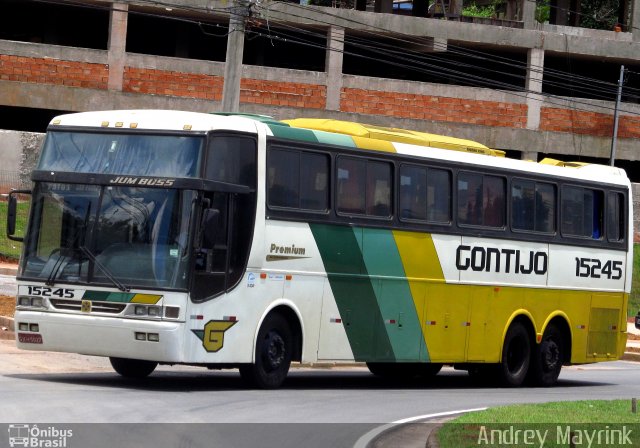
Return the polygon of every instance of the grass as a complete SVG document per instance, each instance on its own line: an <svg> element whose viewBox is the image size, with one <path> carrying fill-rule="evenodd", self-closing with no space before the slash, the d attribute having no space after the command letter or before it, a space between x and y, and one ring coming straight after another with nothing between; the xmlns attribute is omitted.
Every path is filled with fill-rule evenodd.
<svg viewBox="0 0 640 448"><path fill-rule="evenodd" d="M15 260L19 259L22 248L22 243L10 240L6 236L7 205L7 201L0 201L0 229L2 230L0 233L0 257L1 257L11 260ZM26 227L29 207L29 202L19 202L16 223L16 236L23 236Z"/></svg>
<svg viewBox="0 0 640 448"><path fill-rule="evenodd" d="M568 446L567 434L580 439L574 439L574 446L600 446L604 443L597 444L597 440L592 440L593 444L587 444L589 438L600 431L601 441L608 435L610 443L606 446L640 446L640 413L632 413L631 400L602 401L559 402L538 404L530 404L498 407L479 412L469 413L447 423L440 428L437 434L440 447L445 448L453 447L460 448L488 445L495 446ZM524 443L525 430L540 432L534 437L535 443ZM629 431L627 439L622 438L624 426ZM548 430L545 441L542 445L538 436L542 436ZM518 444L513 438L517 433L521 439ZM628 444L630 438L633 444Z"/></svg>
<svg viewBox="0 0 640 448"><path fill-rule="evenodd" d="M635 316L640 309L640 244L634 244L634 261L633 265L632 286L628 306L628 316Z"/></svg>

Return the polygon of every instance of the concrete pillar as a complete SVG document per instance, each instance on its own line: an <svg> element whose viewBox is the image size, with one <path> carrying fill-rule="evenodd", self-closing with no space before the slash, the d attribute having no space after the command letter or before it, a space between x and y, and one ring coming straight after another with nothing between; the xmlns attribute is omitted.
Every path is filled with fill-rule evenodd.
<svg viewBox="0 0 640 448"><path fill-rule="evenodd" d="M631 24L630 24L632 32L632 37L633 41L640 42L640 0L633 0L631 19Z"/></svg>
<svg viewBox="0 0 640 448"><path fill-rule="evenodd" d="M124 3L113 3L110 15L110 21L108 43L108 55L107 59L109 68L108 85L108 90L114 90L121 91L123 86L124 69L126 60L126 45L128 12L128 4Z"/></svg>
<svg viewBox="0 0 640 448"><path fill-rule="evenodd" d="M243 0L236 0L235 6L231 11L229 25L229 31L227 44L222 101L222 111L227 112L239 112L240 94L240 89L242 70L242 64L244 48L245 23L248 12L247 3Z"/></svg>
<svg viewBox="0 0 640 448"><path fill-rule="evenodd" d="M529 0L522 0L522 20L524 23L524 29L534 29L538 26L535 18L536 8L536 2Z"/></svg>
<svg viewBox="0 0 640 448"><path fill-rule="evenodd" d="M529 160L535 162L539 161L538 160L538 152L534 151L525 151L521 152L521 160Z"/></svg>
<svg viewBox="0 0 640 448"><path fill-rule="evenodd" d="M543 97L541 94L542 90L543 73L544 65L544 50L533 48L528 51L527 60L527 70L525 87L527 91L527 96L526 100L527 108L527 129L538 130L540 122L540 114Z"/></svg>
<svg viewBox="0 0 640 448"><path fill-rule="evenodd" d="M343 28L333 26L329 28L327 36L327 45L325 67L327 88L326 95L326 110L340 110L341 91L343 83L343 75L342 71L343 65L345 29Z"/></svg>

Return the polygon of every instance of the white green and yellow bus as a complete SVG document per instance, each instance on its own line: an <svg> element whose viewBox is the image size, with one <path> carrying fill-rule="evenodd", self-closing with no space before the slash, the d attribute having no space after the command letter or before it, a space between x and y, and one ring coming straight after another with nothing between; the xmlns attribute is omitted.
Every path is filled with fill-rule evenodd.
<svg viewBox="0 0 640 448"><path fill-rule="evenodd" d="M624 170L608 166L545 160L539 163L505 158L503 153L468 140L332 120L298 119L280 122L265 117L171 111L125 110L62 115L51 121L33 179L30 216L19 268L16 315L17 344L21 349L59 351L109 357L116 372L127 377L146 377L160 364L200 365L210 368L238 368L245 381L262 389L281 386L293 362L364 362L375 375L400 377L436 375L444 363L469 371L470 375L500 378L507 385L554 385L562 366L620 359L626 344L626 310L632 271L632 218L630 184ZM8 235L14 236L16 194L10 196Z"/></svg>

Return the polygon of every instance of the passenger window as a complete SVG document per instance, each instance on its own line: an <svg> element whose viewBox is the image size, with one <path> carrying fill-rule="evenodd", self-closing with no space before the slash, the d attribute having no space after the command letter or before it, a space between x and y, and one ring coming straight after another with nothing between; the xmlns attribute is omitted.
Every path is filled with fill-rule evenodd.
<svg viewBox="0 0 640 448"><path fill-rule="evenodd" d="M626 232L625 231L626 227L625 224L626 220L625 215L625 207L624 194L612 192L608 194L607 211L607 237L609 241L614 242L624 241Z"/></svg>
<svg viewBox="0 0 640 448"><path fill-rule="evenodd" d="M451 219L451 176L450 171L409 165L402 165L400 169L400 197L399 210L401 219L426 221L438 223L448 223Z"/></svg>
<svg viewBox="0 0 640 448"><path fill-rule="evenodd" d="M329 157L325 154L306 152L276 148L271 148L268 155L267 168L267 179L268 201L269 206L293 208L315 211L324 211L328 209L329 201L328 179L329 175Z"/></svg>
<svg viewBox="0 0 640 448"><path fill-rule="evenodd" d="M387 163L347 157L340 157L337 161L337 177L336 181L337 207L338 212L345 214L358 214L379 217L389 217L391 213L391 164Z"/></svg>
<svg viewBox="0 0 640 448"><path fill-rule="evenodd" d="M551 233L555 232L555 215L556 199L555 186L551 184L519 179L514 179L511 192L512 216L512 229L517 230L545 233Z"/></svg>
<svg viewBox="0 0 640 448"><path fill-rule="evenodd" d="M505 218L505 182L504 178L496 176L484 175L474 173L462 172L458 174L458 222L463 225L472 225L499 228L504 226Z"/></svg>
<svg viewBox="0 0 640 448"><path fill-rule="evenodd" d="M564 186L562 190L562 225L561 230L564 235L597 239L601 239L602 235L603 205L603 194L601 191L578 187L570 186Z"/></svg>

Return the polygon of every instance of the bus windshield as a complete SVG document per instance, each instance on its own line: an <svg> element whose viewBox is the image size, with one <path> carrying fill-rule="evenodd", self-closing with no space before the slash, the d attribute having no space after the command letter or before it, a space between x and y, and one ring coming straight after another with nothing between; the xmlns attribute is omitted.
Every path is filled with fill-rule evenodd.
<svg viewBox="0 0 640 448"><path fill-rule="evenodd" d="M62 171L80 173L113 174L144 176L179 177L196 177L199 172L201 153L204 137L198 136L152 135L145 134L70 132L48 132L37 170Z"/></svg>
<svg viewBox="0 0 640 448"><path fill-rule="evenodd" d="M188 282L190 218L197 193L190 190L48 183L39 183L34 193L28 240L25 240L25 250L21 268L24 277L42 280L51 285L60 282L116 286L122 290L135 287L148 288L187 289Z"/></svg>

